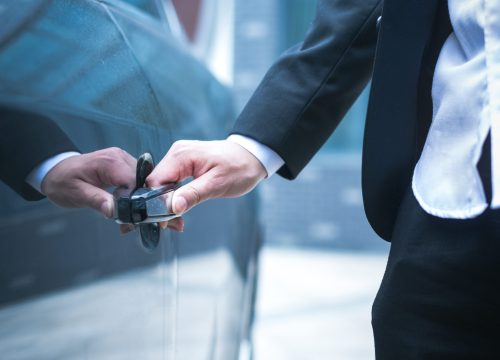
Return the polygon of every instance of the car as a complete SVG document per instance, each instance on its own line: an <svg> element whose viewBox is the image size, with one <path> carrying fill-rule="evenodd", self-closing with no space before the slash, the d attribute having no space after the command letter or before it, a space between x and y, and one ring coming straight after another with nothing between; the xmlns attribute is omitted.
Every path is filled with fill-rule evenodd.
<svg viewBox="0 0 500 360"><path fill-rule="evenodd" d="M5 359L231 359L251 358L251 334L256 290L258 257L262 236L258 213L258 196L254 193L238 199L209 201L196 207L185 216L186 227L183 233L163 231L156 249L144 249L137 231L120 236L117 225L89 209L69 210L59 208L47 201L27 202L0 182L0 358ZM158 162L177 139L223 139L235 118L232 94L193 53L172 29L172 12L161 1L83 0L32 0L13 3L1 0L0 9L0 104L38 113L50 118L61 127L83 152L116 146L137 157L149 151Z"/></svg>

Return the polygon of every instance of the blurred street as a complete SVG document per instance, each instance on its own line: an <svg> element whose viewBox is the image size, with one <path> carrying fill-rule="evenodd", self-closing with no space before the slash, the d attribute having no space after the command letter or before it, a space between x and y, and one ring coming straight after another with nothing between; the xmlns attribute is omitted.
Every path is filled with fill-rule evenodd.
<svg viewBox="0 0 500 360"><path fill-rule="evenodd" d="M386 256L378 254L344 253L314 250L310 251L270 247L266 247L261 255L260 280L258 291L257 312L257 319L254 330L255 360L301 360L305 359L324 360L369 360L375 358L371 325L371 306L382 277L386 261Z"/></svg>

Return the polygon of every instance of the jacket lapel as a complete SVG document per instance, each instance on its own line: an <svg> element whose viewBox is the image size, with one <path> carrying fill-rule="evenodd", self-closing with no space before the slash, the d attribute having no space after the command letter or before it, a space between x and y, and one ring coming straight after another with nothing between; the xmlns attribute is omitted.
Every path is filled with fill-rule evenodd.
<svg viewBox="0 0 500 360"><path fill-rule="evenodd" d="M433 27L440 0L385 0L375 61L368 112L365 128L363 155L363 176L362 180L365 209L369 221L377 233L385 239L390 239L400 203L411 179L416 157L416 136L418 109L417 110L420 72L425 53L433 32Z"/></svg>

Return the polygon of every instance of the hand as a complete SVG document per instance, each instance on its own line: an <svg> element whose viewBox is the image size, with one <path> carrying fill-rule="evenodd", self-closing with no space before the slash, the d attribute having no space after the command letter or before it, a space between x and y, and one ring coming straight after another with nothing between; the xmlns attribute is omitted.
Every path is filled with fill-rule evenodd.
<svg viewBox="0 0 500 360"><path fill-rule="evenodd" d="M126 152L118 148L108 148L102 150L67 158L50 170L43 180L41 188L43 193L54 203L65 208L79 208L88 207L96 210L108 218L113 217L113 196L103 189L112 186L135 187L135 179L136 159Z"/></svg>
<svg viewBox="0 0 500 360"><path fill-rule="evenodd" d="M184 213L196 205L208 199L215 198L242 196L252 190L260 180L267 176L265 168L253 155L241 146L228 140L221 141L180 141L176 142L146 180L148 187L154 187L168 183L181 181L192 176L194 180L175 191L172 201L173 212L177 214Z"/></svg>

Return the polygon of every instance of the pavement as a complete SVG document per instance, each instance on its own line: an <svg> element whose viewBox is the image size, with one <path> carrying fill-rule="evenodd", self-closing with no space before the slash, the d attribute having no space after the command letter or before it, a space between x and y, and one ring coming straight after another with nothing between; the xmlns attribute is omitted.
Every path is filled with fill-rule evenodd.
<svg viewBox="0 0 500 360"><path fill-rule="evenodd" d="M260 274L257 303L257 314L254 329L254 355L256 360L370 360L375 358L370 316L371 306L382 278L387 259L387 253L368 253L319 250L309 250L302 248L268 246L263 249L260 261Z"/></svg>

